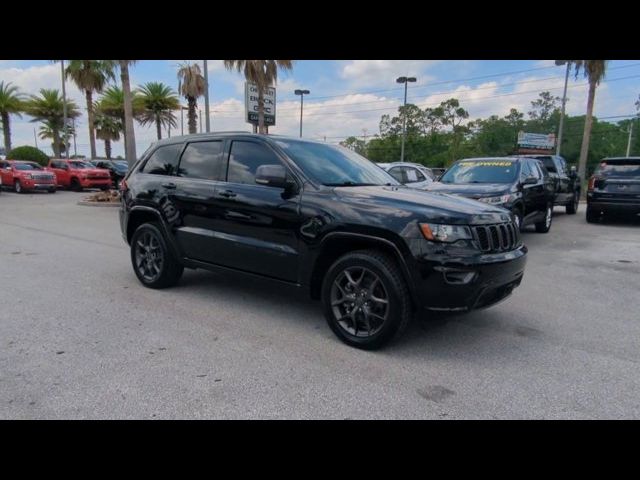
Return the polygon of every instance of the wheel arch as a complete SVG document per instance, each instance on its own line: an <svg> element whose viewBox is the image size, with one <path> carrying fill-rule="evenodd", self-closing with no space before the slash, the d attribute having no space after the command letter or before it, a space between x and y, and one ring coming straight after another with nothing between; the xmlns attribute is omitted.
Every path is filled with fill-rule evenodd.
<svg viewBox="0 0 640 480"><path fill-rule="evenodd" d="M311 298L320 299L323 278L330 267L337 259L349 252L367 249L376 249L387 254L397 262L410 294L412 307L416 309L419 303L410 271L408 266L399 247L389 239L356 233L338 232L326 235L320 246L320 252L316 258L309 278L309 290Z"/></svg>

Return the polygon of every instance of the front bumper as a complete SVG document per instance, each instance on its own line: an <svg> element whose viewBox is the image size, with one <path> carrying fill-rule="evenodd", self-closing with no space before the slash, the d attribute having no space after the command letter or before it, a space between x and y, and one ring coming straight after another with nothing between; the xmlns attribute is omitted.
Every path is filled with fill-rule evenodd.
<svg viewBox="0 0 640 480"><path fill-rule="evenodd" d="M34 181L22 180L21 185L24 190L49 190L57 188L56 182L52 181L47 183L43 183L39 181Z"/></svg>
<svg viewBox="0 0 640 480"><path fill-rule="evenodd" d="M419 263L417 293L424 309L446 311L467 311L491 306L509 296L522 280L526 263L527 248L523 245L513 251L491 254L478 255L466 258L449 258L424 260Z"/></svg>
<svg viewBox="0 0 640 480"><path fill-rule="evenodd" d="M107 177L99 179L80 179L80 183L83 188L92 188L111 187L113 183L111 177Z"/></svg>

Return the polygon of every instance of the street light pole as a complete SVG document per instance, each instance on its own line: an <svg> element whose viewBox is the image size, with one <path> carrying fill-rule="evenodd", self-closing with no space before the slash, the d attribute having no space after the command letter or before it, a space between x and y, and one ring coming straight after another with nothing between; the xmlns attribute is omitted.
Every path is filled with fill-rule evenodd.
<svg viewBox="0 0 640 480"><path fill-rule="evenodd" d="M401 147L401 157L400 162L404 161L404 155L406 132L406 112L407 96L408 82L416 82L416 77L407 77L403 76L396 79L396 83L403 83L405 87L404 95L403 122L403 131Z"/></svg>
<svg viewBox="0 0 640 480"><path fill-rule="evenodd" d="M633 120L635 119L632 119L629 127L629 131L628 142L626 152L626 157L629 157L630 155L631 142L632 138L633 126Z"/></svg>
<svg viewBox="0 0 640 480"><path fill-rule="evenodd" d="M205 118L206 132L209 133L210 131L210 124L209 101L209 94L208 71L208 60L203 60L204 68L205 92ZM202 127L201 130L202 132Z"/></svg>
<svg viewBox="0 0 640 480"><path fill-rule="evenodd" d="M67 159L69 157L68 152L68 144L65 136L67 125L67 113L66 92L65 79L64 64L64 60L61 60L61 74L62 84L63 106L63 139L65 147L65 155Z"/></svg>
<svg viewBox="0 0 640 480"><path fill-rule="evenodd" d="M562 100L562 106L560 119L558 136L556 150L556 155L560 155L562 141L563 131L563 126L565 114L566 98L568 80L570 69L570 61L566 60L556 60L555 63L558 67L559 66L566 64L566 69L564 87L563 95Z"/></svg>
<svg viewBox="0 0 640 480"><path fill-rule="evenodd" d="M301 99L300 108L300 131L299 135L301 139L302 136L302 132L303 114L303 98L305 94L310 94L310 90L304 90L296 89L294 92L295 95L299 95Z"/></svg>

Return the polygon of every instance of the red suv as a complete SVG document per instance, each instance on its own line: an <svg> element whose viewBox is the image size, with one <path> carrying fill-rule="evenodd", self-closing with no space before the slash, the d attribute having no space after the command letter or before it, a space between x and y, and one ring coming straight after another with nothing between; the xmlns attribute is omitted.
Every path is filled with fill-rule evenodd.
<svg viewBox="0 0 640 480"><path fill-rule="evenodd" d="M47 170L35 162L8 160L0 160L0 172L1 184L13 189L18 193L35 190L45 190L51 193L56 193L56 177L54 173Z"/></svg>
<svg viewBox="0 0 640 480"><path fill-rule="evenodd" d="M109 170L95 167L88 162L79 160L56 159L50 161L47 169L55 174L58 186L66 187L76 191L81 191L85 188L98 188L105 190L111 188L112 182Z"/></svg>

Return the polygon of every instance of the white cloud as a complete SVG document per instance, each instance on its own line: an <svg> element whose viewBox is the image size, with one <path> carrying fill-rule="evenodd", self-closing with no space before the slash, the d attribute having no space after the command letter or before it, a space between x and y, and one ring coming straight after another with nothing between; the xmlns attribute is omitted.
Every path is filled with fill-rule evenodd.
<svg viewBox="0 0 640 480"><path fill-rule="evenodd" d="M355 60L349 62L341 69L340 76L349 83L352 88L359 88L379 86L388 86L392 88L397 86L395 80L400 76L416 76L418 81L417 86L422 82L426 82L434 78L426 74L427 70L434 65L441 61L434 60Z"/></svg>

